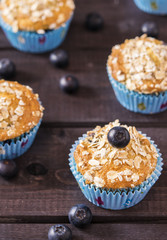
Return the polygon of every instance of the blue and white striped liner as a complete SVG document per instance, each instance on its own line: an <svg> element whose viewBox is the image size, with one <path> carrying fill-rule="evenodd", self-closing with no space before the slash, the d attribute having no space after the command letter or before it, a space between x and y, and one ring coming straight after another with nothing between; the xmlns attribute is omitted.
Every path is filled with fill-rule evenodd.
<svg viewBox="0 0 167 240"><path fill-rule="evenodd" d="M165 0L134 0L135 3L139 9L145 12L152 14L162 15L166 15L167 13L167 1Z"/></svg>
<svg viewBox="0 0 167 240"><path fill-rule="evenodd" d="M76 148L80 141L85 139L87 135L85 134L77 140L70 150L69 159L69 164L71 171L79 185L85 197L91 202L96 205L106 209L117 210L125 209L133 206L139 203L146 195L154 184L158 179L161 174L163 164L163 160L161 156L161 154L159 150L152 140L144 134L143 134L156 148L158 155L157 163L156 167L154 171L149 178L140 185L134 188L124 189L115 189L117 190L109 189L109 190L102 188L97 188L95 185L91 184L86 184L84 179L80 172L77 171L77 168L76 163L74 157L74 152Z"/></svg>
<svg viewBox="0 0 167 240"><path fill-rule="evenodd" d="M143 94L127 89L125 85L115 80L112 76L111 72L107 65L107 71L109 79L115 93L117 99L120 103L123 106L127 109L131 111L146 114L153 114L163 112L163 111L167 110L167 91L158 93L157 95L155 94Z"/></svg>
<svg viewBox="0 0 167 240"><path fill-rule="evenodd" d="M7 38L13 47L14 47L19 50L24 52L37 53L42 53L50 51L58 47L64 40L66 36L71 22L73 17L73 13L72 15L69 20L68 20L58 28L56 29L47 31L43 34L39 34L35 32L25 31L23 31L13 32L12 27L3 21L2 17L0 15L0 23L3 30Z"/></svg>
<svg viewBox="0 0 167 240"><path fill-rule="evenodd" d="M42 119L41 119L38 124L27 133L25 133L20 136L16 138L5 141L1 141L0 144L0 160L9 159L14 159L20 156L26 152L31 146L36 136L38 130L41 123Z"/></svg>

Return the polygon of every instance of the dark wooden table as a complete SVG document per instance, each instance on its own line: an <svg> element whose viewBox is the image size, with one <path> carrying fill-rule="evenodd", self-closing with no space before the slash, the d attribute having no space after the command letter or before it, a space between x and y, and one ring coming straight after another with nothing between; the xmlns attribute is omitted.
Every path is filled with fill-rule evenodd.
<svg viewBox="0 0 167 240"><path fill-rule="evenodd" d="M155 16L146 14L137 9L132 0L77 0L75 16L69 34L62 47L68 51L70 56L70 66L65 70L59 70L52 67L48 60L49 54L33 55L19 52L11 47L2 32L0 32L0 58L7 57L14 61L17 67L17 75L14 79L21 83L29 85L38 93L46 109L42 125L31 149L21 157L16 160L20 168L19 175L11 181L0 180L0 239L10 240L27 239L39 240L47 238L47 233L50 226L56 223L63 223L68 224L68 211L74 204L83 203L89 206L93 213L93 222L90 227L83 230L79 230L71 226L73 233L73 239L86 240L119 239L130 240L144 240L167 239L167 166L166 162L167 156L166 138L167 132L167 111L160 114L147 116L133 113L125 109L118 103L108 80L105 68L107 57L113 45L120 43L126 38L139 36L141 24L148 20L155 21L158 25L160 33L160 39L167 41L167 33L166 29L167 21L166 17ZM70 171L68 165L68 156L69 150L74 141L83 133L99 124L102 125L117 118L124 123L135 125L141 130L153 138L161 150L164 160L164 169L160 178L143 201L136 206L126 210L118 211L105 210L95 206L85 199ZM69 96L61 92L59 88L59 78L66 73L74 74L79 79L81 87L77 94ZM84 28L83 24L86 14L92 11L98 12L104 17L105 25L103 30L95 33L89 32Z"/></svg>

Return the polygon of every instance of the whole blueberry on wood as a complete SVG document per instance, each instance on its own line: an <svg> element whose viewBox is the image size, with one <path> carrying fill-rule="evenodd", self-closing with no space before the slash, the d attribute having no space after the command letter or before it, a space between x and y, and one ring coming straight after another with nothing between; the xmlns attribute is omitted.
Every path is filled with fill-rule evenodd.
<svg viewBox="0 0 167 240"><path fill-rule="evenodd" d="M146 22L142 25L141 29L141 33L143 34L147 34L148 37L158 38L158 35L159 33L157 24L154 22Z"/></svg>
<svg viewBox="0 0 167 240"><path fill-rule="evenodd" d="M64 68L68 66L69 62L69 58L67 52L65 50L61 49L58 49L56 50L50 54L50 60L51 64L55 66L56 67L60 68Z"/></svg>
<svg viewBox="0 0 167 240"><path fill-rule="evenodd" d="M68 214L69 219L70 223L77 227L83 227L90 224L92 220L92 215L91 211L86 205L82 204L78 204L78 205L73 206L70 210Z"/></svg>
<svg viewBox="0 0 167 240"><path fill-rule="evenodd" d="M15 161L11 160L1 160L0 163L0 176L5 177L3 178L9 179L13 177L17 174L17 167Z"/></svg>
<svg viewBox="0 0 167 240"><path fill-rule="evenodd" d="M101 29L102 29L102 28L104 24L103 18L102 18L100 14L96 13L92 12L94 13L89 13L86 17L85 25L88 30L93 31L97 31Z"/></svg>
<svg viewBox="0 0 167 240"><path fill-rule="evenodd" d="M67 75L63 76L60 80L60 88L65 92L71 94L69 93L74 93L78 90L79 86L79 83L77 78L71 75Z"/></svg>
<svg viewBox="0 0 167 240"><path fill-rule="evenodd" d="M48 235L48 239L51 240L71 240L72 238L72 232L70 228L65 225L61 224L57 224L53 226L49 229Z"/></svg>
<svg viewBox="0 0 167 240"><path fill-rule="evenodd" d="M6 58L2 58L4 59L0 59L0 78L3 78L7 80L15 76L16 70L15 64L10 60Z"/></svg>

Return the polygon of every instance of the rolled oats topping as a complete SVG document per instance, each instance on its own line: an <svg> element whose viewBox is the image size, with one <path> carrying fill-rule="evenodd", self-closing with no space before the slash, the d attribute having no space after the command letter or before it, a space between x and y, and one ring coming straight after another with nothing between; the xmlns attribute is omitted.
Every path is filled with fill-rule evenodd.
<svg viewBox="0 0 167 240"><path fill-rule="evenodd" d="M144 181L150 177L155 168L157 163L157 159L158 155L155 147L147 138L137 131L135 127L128 126L124 125L120 125L119 121L117 119L116 121L108 124L103 127L97 126L94 130L87 132L87 137L79 143L74 153L74 158L76 162L77 166L77 170L83 175L87 184L93 184L99 187L110 189L110 188L114 189L129 188L139 185ZM125 128L129 131L130 137L130 142L126 147L122 148L116 148L111 145L108 141L107 136L109 131L116 126L120 126Z"/></svg>
<svg viewBox="0 0 167 240"><path fill-rule="evenodd" d="M55 29L66 22L69 19L73 12L75 7L73 0L36 0L38 1L30 0L0 0L0 9L1 15L5 22L12 26L14 32L17 32L18 30L37 31L37 33L42 34L46 32L43 30L50 30Z"/></svg>
<svg viewBox="0 0 167 240"><path fill-rule="evenodd" d="M0 80L0 141L3 141L11 139L17 137L26 132L28 132L35 126L36 126L43 115L43 108L40 104L38 100L38 95L34 94L32 91L32 89L27 86L24 86L16 82L12 82L3 80Z"/></svg>
<svg viewBox="0 0 167 240"><path fill-rule="evenodd" d="M135 39L125 40L124 44L117 45L112 48L112 52L108 59L108 68L110 73L114 79L126 85L129 90L133 90L142 93L147 94L158 93L163 91L167 91L167 46L161 41L146 36L145 34L140 37L136 37Z"/></svg>

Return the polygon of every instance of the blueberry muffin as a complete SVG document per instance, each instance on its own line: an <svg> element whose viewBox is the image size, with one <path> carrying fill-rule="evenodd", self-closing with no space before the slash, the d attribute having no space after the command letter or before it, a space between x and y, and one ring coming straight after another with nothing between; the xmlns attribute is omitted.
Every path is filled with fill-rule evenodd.
<svg viewBox="0 0 167 240"><path fill-rule="evenodd" d="M126 208L127 202L130 196L130 204L128 207L136 204L143 199L146 194L154 183L153 177L156 171L156 175L155 179L157 180L157 175L159 176L161 171L162 160L160 157L159 150L155 147L154 142L141 133L137 131L135 127L125 125L121 125L117 119L116 121L108 124L103 127L98 126L93 130L89 132L76 142L71 151L70 158L70 166L73 173L83 192L88 199L95 204L98 205L98 197L102 200L104 208L115 209L119 209ZM122 203L122 197L124 197L124 201ZM115 202L117 195L117 203Z"/></svg>

